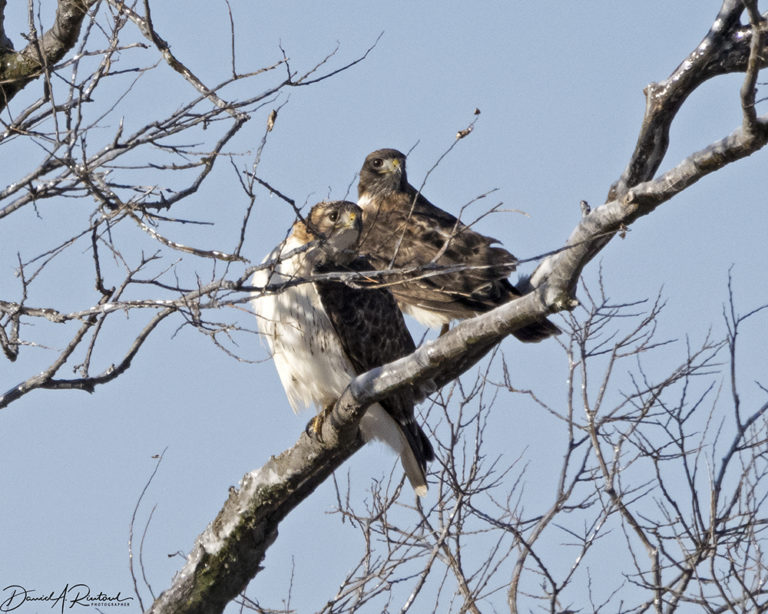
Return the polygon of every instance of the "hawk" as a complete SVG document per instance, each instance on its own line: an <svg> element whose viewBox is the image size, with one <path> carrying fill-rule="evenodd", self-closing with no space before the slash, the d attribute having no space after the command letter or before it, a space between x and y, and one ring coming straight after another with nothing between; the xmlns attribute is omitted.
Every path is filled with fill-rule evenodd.
<svg viewBox="0 0 768 614"><path fill-rule="evenodd" d="M358 188L359 204L363 211L364 230L359 251L368 257L376 269L401 268L433 264L438 266L473 265L479 267L429 276L400 279L390 287L402 309L427 327L445 329L453 319L462 319L486 312L523 294L506 277L515 270L517 262L514 256L504 248L494 245L497 240L475 232L449 213L433 205L407 181L405 155L394 149L381 149L368 154L361 169ZM516 330L513 335L524 342L536 342L560 332L559 328L547 319Z"/></svg>
<svg viewBox="0 0 768 614"><path fill-rule="evenodd" d="M415 350L415 345L391 292L381 287L361 288L330 280L307 281L314 275L339 271L372 271L371 263L358 256L357 247L362 227L362 212L356 204L344 201L316 203L307 217L307 223L297 220L286 240L266 258L274 265L256 272L252 282L259 287L290 282L294 284L273 292L260 292L252 301L261 331L271 349L276 367L290 404L295 412L314 403L320 413L315 420L322 420L355 376L409 354ZM426 464L435 458L432 446L414 418L414 390L406 388L369 407L359 423L364 440L381 439L398 453L407 476L417 495L422 496L427 493Z"/></svg>

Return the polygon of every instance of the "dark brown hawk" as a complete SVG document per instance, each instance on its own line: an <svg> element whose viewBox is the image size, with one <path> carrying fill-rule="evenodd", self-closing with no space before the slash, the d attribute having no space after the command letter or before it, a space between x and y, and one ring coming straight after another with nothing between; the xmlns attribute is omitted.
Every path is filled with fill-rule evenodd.
<svg viewBox="0 0 768 614"><path fill-rule="evenodd" d="M517 260L511 253L495 244L497 240L475 232L452 215L433 205L407 181L405 155L394 149L380 149L367 156L360 172L358 205L362 208L364 228L359 251L367 256L376 269L403 268L433 264L438 266L471 265L475 268L401 281L392 285L391 289L402 309L430 328L446 327L451 320L468 318L487 311L522 295L506 277L516 269ZM513 334L523 342L536 342L560 332L559 328L547 319L516 330Z"/></svg>
<svg viewBox="0 0 768 614"><path fill-rule="evenodd" d="M365 288L350 287L339 281L328 280L303 282L318 274L339 271L371 271L374 267L366 260L358 257L357 247L362 227L362 211L351 201L318 202L308 214L308 225L301 221L295 223L288 238L266 258L274 265L257 272L252 281L260 288L289 281L300 282L276 292L257 292L252 302L261 332L269 344L281 381L294 411L314 403L322 416L331 408L355 376L412 353L416 347L390 291L379 287ZM407 476L417 495L422 496L428 491L425 474L427 462L435 459L432 446L414 418L414 391L406 388L369 407L359 425L365 440L381 439L399 454Z"/></svg>

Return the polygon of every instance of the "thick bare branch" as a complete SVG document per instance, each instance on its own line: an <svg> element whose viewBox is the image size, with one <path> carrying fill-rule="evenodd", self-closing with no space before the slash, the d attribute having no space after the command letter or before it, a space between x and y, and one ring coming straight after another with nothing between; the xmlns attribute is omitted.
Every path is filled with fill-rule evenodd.
<svg viewBox="0 0 768 614"><path fill-rule="evenodd" d="M206 613L221 612L226 604L237 596L258 571L267 549L276 540L279 522L362 445L357 429L357 423L364 410L358 405L344 405L338 403L334 412L338 427L330 425L328 419L323 434L324 445L304 433L292 448L269 460L263 467L244 476L238 489L231 489L229 497L216 518L198 538L184 566L174 579L173 585L158 597L148 612L155 613L173 612Z"/></svg>
<svg viewBox="0 0 768 614"><path fill-rule="evenodd" d="M12 98L28 84L63 58L67 52L73 48L77 41L82 23L91 7L99 0L58 0L57 9L53 26L44 33L42 37L38 37L36 29L31 29L29 42L26 47L17 52L4 48L0 40L0 110L4 109ZM0 13L0 20L4 16Z"/></svg>
<svg viewBox="0 0 768 614"><path fill-rule="evenodd" d="M544 260L531 277L530 282L533 287L541 286L545 279L548 287L544 293L544 302L556 309L567 309L572 303L572 295L582 270L612 238L639 218L650 213L656 208L701 179L731 163L746 157L763 148L768 141L768 116L762 116L751 123L748 132L742 126L732 134L700 151L693 154L657 179L639 184L627 191L620 200L613 200L598 207L585 216L571 234L563 250Z"/></svg>
<svg viewBox="0 0 768 614"><path fill-rule="evenodd" d="M761 68L768 65L768 56L765 52L768 29L765 22L746 27L741 25L740 18L745 9L742 0L725 0L709 31L700 43L666 80L648 85L645 90L646 98L645 115L634 152L621 178L611 186L607 200L611 201L623 197L628 190L640 183L650 180L662 163L668 148L670 126L678 111L689 95L707 80L722 74L746 71L752 56ZM753 45L754 33L760 33L760 45ZM761 56L754 53L755 49L762 51Z"/></svg>

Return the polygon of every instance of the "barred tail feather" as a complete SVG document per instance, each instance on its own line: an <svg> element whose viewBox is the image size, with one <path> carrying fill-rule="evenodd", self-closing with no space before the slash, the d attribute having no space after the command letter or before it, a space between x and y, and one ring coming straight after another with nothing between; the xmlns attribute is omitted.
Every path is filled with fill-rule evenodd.
<svg viewBox="0 0 768 614"><path fill-rule="evenodd" d="M427 494L428 489L425 472L422 466L413 450L410 446L404 445L400 455L400 459L406 475L416 495L422 497Z"/></svg>
<svg viewBox="0 0 768 614"><path fill-rule="evenodd" d="M434 458L434 453L431 445L421 429L414 423L407 425L405 429L392 418L380 404L376 403L368 408L360 422L360 429L364 439L368 441L375 439L382 441L398 454L405 473L416 495L421 497L426 495L428 490L426 476L426 463Z"/></svg>

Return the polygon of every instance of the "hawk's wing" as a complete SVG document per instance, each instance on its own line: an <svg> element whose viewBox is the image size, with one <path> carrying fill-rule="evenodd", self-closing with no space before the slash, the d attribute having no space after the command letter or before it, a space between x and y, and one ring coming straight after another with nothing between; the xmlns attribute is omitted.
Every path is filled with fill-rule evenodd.
<svg viewBox="0 0 768 614"><path fill-rule="evenodd" d="M400 192L371 197L371 206L364 208L364 228L359 250L368 256L376 269L401 268L433 264L440 266L469 265L473 268L435 275L414 278L410 276L397 279L391 290L405 309L430 326L470 317L488 311L522 294L506 279L516 268L516 259L509 251L497 245L498 241L474 231L452 215L436 207L411 187L409 192ZM545 320L515 331L515 336L525 341L536 341L561 331L553 324Z"/></svg>
<svg viewBox="0 0 768 614"><path fill-rule="evenodd" d="M377 269L400 268L429 264L440 266L469 265L477 268L463 270L420 278L410 282L393 286L392 290L400 300L433 309L457 312L449 318L468 317L502 303L519 294L507 280L507 276L516 269L516 258L505 249L495 244L496 240L477 233L446 212L439 209L419 195L411 212L412 196L405 193L393 193L373 200L380 200L364 210L364 228L360 250L369 256Z"/></svg>
<svg viewBox="0 0 768 614"><path fill-rule="evenodd" d="M389 291L380 287L358 288L351 287L339 281L315 281L316 288L324 309L334 328L349 359L359 374L412 353L416 348L395 300ZM386 411L398 424L417 461L422 481L427 462L434 459L433 448L414 418L414 394L411 388L405 388L379 402ZM360 258L345 266L325 264L316 268L317 273L337 271L370 271L373 267L366 259ZM413 481L413 476L404 457L406 472Z"/></svg>
<svg viewBox="0 0 768 614"><path fill-rule="evenodd" d="M372 283L366 288L351 287L343 282L329 280L314 282L324 308L336 331L348 356L359 374L412 353L415 349L415 345L391 292ZM374 267L365 258L358 258L348 265L342 266L326 264L316 267L315 273L324 273L337 271L356 272L373 271Z"/></svg>

